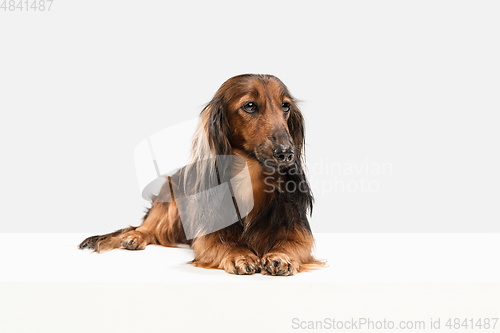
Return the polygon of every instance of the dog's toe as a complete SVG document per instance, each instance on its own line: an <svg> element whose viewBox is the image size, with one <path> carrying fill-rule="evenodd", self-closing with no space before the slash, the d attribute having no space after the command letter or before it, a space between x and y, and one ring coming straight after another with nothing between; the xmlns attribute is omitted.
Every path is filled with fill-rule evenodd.
<svg viewBox="0 0 500 333"><path fill-rule="evenodd" d="M140 250L144 249L147 244L147 242L142 234L136 231L130 231L123 236L121 240L122 240L122 244L123 248L130 250Z"/></svg>
<svg viewBox="0 0 500 333"><path fill-rule="evenodd" d="M237 275L251 275L260 272L260 261L258 257L253 254L248 254L246 255L229 256L221 263L222 267L226 272Z"/></svg>
<svg viewBox="0 0 500 333"><path fill-rule="evenodd" d="M266 275L281 276L288 276L296 274L298 272L299 266L295 261L290 259L289 256L283 253L269 253L263 257L261 261L262 265L262 273Z"/></svg>
<svg viewBox="0 0 500 333"><path fill-rule="evenodd" d="M79 244L79 249L88 249L93 250L95 247L95 243L97 236L93 236L87 238Z"/></svg>

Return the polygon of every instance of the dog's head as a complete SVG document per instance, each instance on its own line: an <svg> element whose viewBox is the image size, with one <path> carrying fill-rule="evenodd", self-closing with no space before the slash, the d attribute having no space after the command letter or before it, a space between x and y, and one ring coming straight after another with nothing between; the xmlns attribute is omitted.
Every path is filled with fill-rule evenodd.
<svg viewBox="0 0 500 333"><path fill-rule="evenodd" d="M304 129L303 118L293 98L286 87L277 77L270 75L262 75L246 74L233 77L223 83L209 104L203 110L202 115L206 120L205 124L211 148L216 155L230 155L233 148L255 158L266 167L282 166L286 167L292 165L294 161L301 158L304 142Z"/></svg>

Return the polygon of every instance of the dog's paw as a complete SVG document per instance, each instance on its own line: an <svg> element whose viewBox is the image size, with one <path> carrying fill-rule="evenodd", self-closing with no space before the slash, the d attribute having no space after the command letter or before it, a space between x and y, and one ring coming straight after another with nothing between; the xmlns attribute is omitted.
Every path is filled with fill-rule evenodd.
<svg viewBox="0 0 500 333"><path fill-rule="evenodd" d="M79 248L80 249L87 249L94 250L96 246L99 236L93 236L87 238L82 242L80 243Z"/></svg>
<svg viewBox="0 0 500 333"><path fill-rule="evenodd" d="M135 230L133 230L128 232L121 238L122 242L122 246L126 249L131 250L143 250L148 244L147 236L140 232Z"/></svg>
<svg viewBox="0 0 500 333"><path fill-rule="evenodd" d="M290 276L296 274L298 271L299 267L298 263L290 259L289 256L283 253L268 253L263 257L261 261L262 265L262 273L266 275L285 276Z"/></svg>
<svg viewBox="0 0 500 333"><path fill-rule="evenodd" d="M260 272L260 261L258 257L252 253L246 254L235 254L237 255L228 254L222 261L219 268L223 268L227 272L231 274L242 275L251 275Z"/></svg>

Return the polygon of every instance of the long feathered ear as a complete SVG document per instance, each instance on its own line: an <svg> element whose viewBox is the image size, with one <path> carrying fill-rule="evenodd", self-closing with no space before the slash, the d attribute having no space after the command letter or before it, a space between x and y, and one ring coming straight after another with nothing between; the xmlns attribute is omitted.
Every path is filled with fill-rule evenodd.
<svg viewBox="0 0 500 333"><path fill-rule="evenodd" d="M289 132L293 139L295 145L296 151L296 156L299 160L302 157L304 150L305 131L304 128L304 119L300 110L295 106L291 109L290 114L288 121Z"/></svg>
<svg viewBox="0 0 500 333"><path fill-rule="evenodd" d="M288 121L289 132L293 139L296 149L295 167L300 171L293 174L288 175L289 178L297 184L301 184L301 190L293 193L294 197L291 202L297 202L297 205L312 214L314 199L310 186L303 168L303 157L305 146L305 130L304 119L300 110L294 105L290 112L290 115ZM309 229L309 225L307 224L307 229Z"/></svg>
<svg viewBox="0 0 500 333"><path fill-rule="evenodd" d="M229 139L230 135L230 129L226 111L223 106L223 102L221 98L214 97L210 103L205 108L202 113L206 120L206 130L210 147L214 156L217 155L231 155L231 147Z"/></svg>

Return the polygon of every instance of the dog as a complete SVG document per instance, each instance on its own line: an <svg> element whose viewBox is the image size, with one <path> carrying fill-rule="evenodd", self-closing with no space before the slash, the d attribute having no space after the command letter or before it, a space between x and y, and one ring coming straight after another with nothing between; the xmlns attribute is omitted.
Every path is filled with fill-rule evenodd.
<svg viewBox="0 0 500 333"><path fill-rule="evenodd" d="M169 177L147 211L140 227L130 227L105 235L89 237L79 245L80 250L87 248L98 252L119 248L131 250L143 250L149 243L174 248L181 244L187 244L193 249L195 257L190 263L198 267L224 270L232 274L250 275L256 273L277 276L288 276L323 266L324 262L316 260L311 253L314 241L308 218L313 208L313 196L303 168L305 131L303 116L290 92L283 82L273 75L245 74L232 77L222 84L210 102L205 106L200 115L200 124L194 136L191 157L197 167L185 167L175 181ZM238 216L238 221L226 227L188 239L180 217L179 196L174 196L175 188L179 189L190 173L195 175L197 180L220 174L211 162L215 156L232 156L243 161L251 181L250 194L253 207L244 217ZM162 200L168 196L172 200ZM205 136L207 143L202 143Z"/></svg>

